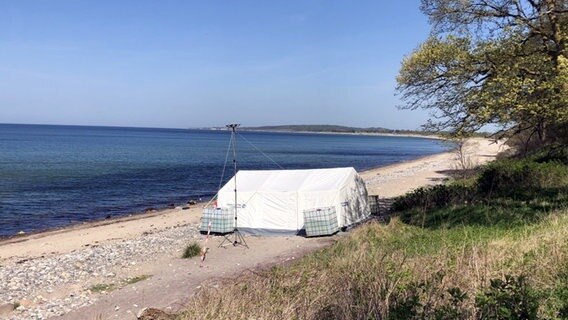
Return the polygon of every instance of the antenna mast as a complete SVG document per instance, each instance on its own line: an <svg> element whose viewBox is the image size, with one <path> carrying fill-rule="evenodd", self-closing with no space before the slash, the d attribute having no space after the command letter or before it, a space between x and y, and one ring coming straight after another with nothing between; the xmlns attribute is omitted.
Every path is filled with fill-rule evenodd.
<svg viewBox="0 0 568 320"><path fill-rule="evenodd" d="M231 131L231 146L233 150L233 156L234 178L234 233L233 231L234 239L232 242L230 238L230 235L225 235L225 238L222 243L218 246L220 247L226 242L232 243L234 246L241 245L249 248L243 236L238 229L237 222L238 215L237 186L237 175L238 169L237 169L236 146L236 130L241 124L229 124L225 126Z"/></svg>

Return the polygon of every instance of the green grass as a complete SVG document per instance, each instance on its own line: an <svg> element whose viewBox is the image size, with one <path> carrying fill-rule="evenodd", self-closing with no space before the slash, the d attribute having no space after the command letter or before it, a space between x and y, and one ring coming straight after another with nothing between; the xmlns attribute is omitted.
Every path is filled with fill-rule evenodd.
<svg viewBox="0 0 568 320"><path fill-rule="evenodd" d="M201 252L201 247L198 243L194 242L192 242L185 248L183 254L182 253L182 258L193 258L191 257L199 256Z"/></svg>
<svg viewBox="0 0 568 320"><path fill-rule="evenodd" d="M98 293L109 292L113 290L118 288L116 284L111 284L99 283L101 284L96 284L90 287L89 290L93 293Z"/></svg>
<svg viewBox="0 0 568 320"><path fill-rule="evenodd" d="M140 282L148 279L152 277L152 275L142 274L144 275L136 276L131 278L127 278L117 283L101 283L93 285L88 289L93 293L101 293L108 292L125 287L125 286Z"/></svg>

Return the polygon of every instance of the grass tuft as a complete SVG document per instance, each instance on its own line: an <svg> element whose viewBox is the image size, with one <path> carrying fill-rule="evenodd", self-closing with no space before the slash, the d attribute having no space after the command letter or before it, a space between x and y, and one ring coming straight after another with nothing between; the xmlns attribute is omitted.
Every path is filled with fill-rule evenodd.
<svg viewBox="0 0 568 320"><path fill-rule="evenodd" d="M202 249L200 245L198 243L194 242L193 242L187 246L184 251L182 255L182 258L190 258L195 257L200 255Z"/></svg>
<svg viewBox="0 0 568 320"><path fill-rule="evenodd" d="M123 288L125 286L139 282L148 279L152 277L152 275L148 275L144 274L145 275L136 276L131 278L127 278L117 283L102 283L93 285L88 289L93 293L100 293L109 292L114 290Z"/></svg>
<svg viewBox="0 0 568 320"><path fill-rule="evenodd" d="M115 284L111 284L99 283L101 284L96 284L90 287L89 289L92 293L96 293L109 292L117 288Z"/></svg>
<svg viewBox="0 0 568 320"><path fill-rule="evenodd" d="M144 274L144 275L137 276L132 278L125 279L124 282L127 285L133 284L138 282L143 281L152 277L152 275L148 275Z"/></svg>

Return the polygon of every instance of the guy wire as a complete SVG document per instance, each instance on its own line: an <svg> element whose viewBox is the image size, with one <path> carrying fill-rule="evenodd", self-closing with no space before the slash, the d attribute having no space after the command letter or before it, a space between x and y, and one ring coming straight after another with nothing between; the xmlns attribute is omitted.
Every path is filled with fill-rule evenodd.
<svg viewBox="0 0 568 320"><path fill-rule="evenodd" d="M240 133L236 133L241 137L254 148L263 155L279 167L279 168L284 170L285 169L274 160L269 156L263 152L263 151L258 148L248 140L242 135Z"/></svg>

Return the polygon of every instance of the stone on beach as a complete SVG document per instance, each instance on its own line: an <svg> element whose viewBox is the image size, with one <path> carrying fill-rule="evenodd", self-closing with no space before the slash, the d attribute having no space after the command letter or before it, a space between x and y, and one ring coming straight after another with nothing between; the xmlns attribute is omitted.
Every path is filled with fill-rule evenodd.
<svg viewBox="0 0 568 320"><path fill-rule="evenodd" d="M5 304L0 304L0 316L6 316L10 314L14 311L15 308L14 304L10 303L3 303Z"/></svg>

